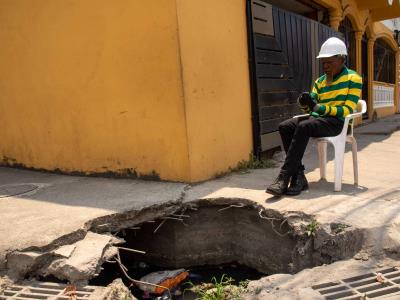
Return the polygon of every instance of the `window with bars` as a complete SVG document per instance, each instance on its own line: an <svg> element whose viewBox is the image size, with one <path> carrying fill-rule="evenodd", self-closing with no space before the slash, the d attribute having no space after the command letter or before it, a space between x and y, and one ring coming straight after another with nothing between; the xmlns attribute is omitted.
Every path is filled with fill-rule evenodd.
<svg viewBox="0 0 400 300"><path fill-rule="evenodd" d="M391 48L389 44L382 39L377 39L374 45L374 80L376 81L390 83L395 84L395 52Z"/></svg>

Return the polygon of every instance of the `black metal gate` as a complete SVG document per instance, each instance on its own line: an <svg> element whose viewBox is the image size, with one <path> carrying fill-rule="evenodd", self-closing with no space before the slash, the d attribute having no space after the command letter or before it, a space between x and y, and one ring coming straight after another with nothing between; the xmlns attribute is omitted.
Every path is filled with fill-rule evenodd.
<svg viewBox="0 0 400 300"><path fill-rule="evenodd" d="M257 156L263 151L280 146L281 141L277 131L279 123L299 113L298 106L296 102L299 92L310 91L313 82L322 72L316 57L320 47L327 38L333 36L341 37L341 34L324 25L296 14L275 7L261 0L247 0L249 48L252 100L253 137L254 152Z"/></svg>

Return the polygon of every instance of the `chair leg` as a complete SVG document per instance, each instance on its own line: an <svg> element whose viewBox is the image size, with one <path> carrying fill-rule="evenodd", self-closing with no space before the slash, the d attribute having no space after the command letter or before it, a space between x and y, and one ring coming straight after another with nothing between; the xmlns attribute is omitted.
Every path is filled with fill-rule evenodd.
<svg viewBox="0 0 400 300"><path fill-rule="evenodd" d="M327 153L327 144L328 143L320 141L322 142L318 142L318 152L319 156L320 172L320 178L322 179L326 179L326 171Z"/></svg>
<svg viewBox="0 0 400 300"><path fill-rule="evenodd" d="M351 138L352 150L353 165L354 177L354 185L358 186L358 167L357 150L357 143L354 137Z"/></svg>
<svg viewBox="0 0 400 300"><path fill-rule="evenodd" d="M334 191L338 192L341 191L342 185L343 168L345 144L343 143L339 143L335 145L334 144L335 152L335 156L334 160L335 170L334 187Z"/></svg>

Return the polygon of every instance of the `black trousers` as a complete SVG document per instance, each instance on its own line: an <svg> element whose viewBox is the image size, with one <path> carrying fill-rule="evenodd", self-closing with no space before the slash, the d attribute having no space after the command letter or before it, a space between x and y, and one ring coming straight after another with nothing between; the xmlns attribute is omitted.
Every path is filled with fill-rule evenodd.
<svg viewBox="0 0 400 300"><path fill-rule="evenodd" d="M291 175L296 174L300 169L304 170L302 163L302 159L310 137L320 137L335 136L339 134L342 130L344 122L334 117L317 118L311 117L307 117L303 118L291 118L279 124L279 131L286 154L286 158L281 170L286 172Z"/></svg>

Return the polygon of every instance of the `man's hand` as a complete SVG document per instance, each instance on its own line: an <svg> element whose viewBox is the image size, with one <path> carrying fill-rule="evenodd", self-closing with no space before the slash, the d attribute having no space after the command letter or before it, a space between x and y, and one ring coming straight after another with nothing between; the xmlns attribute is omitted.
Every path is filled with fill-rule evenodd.
<svg viewBox="0 0 400 300"><path fill-rule="evenodd" d="M308 92L304 92L299 96L298 101L298 103L302 106L304 107L305 106L309 107L311 111L313 111L316 104L316 103Z"/></svg>

